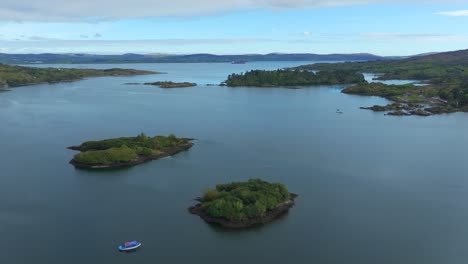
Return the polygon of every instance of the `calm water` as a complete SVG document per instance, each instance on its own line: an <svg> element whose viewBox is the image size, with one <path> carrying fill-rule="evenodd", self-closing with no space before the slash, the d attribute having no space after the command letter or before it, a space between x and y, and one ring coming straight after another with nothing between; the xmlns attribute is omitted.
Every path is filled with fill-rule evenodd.
<svg viewBox="0 0 468 264"><path fill-rule="evenodd" d="M467 262L468 250L468 115L456 114L427 117L393 117L357 109L361 106L387 103L384 99L340 94L341 87L308 88L299 90L281 89L205 87L166 90L148 86L129 86L122 83L163 80L192 81L202 84L219 83L229 74L255 68L273 69L296 65L300 63L270 62L240 65L222 64L141 64L116 66L168 72L164 75L98 78L71 83L18 88L0 95L0 263L31 263L38 264L69 263L338 263L458 264ZM285 218L266 226L239 232L226 231L206 224L200 219L187 213L186 209L203 190L218 183L245 180L253 177L285 183L290 190L299 194L297 204ZM76 170L67 163L75 153L65 147L87 140L140 134L169 134L197 138L196 145L188 152L128 169L102 172ZM115 246L132 239L143 241L144 247L132 254L118 253ZM87 65L82 67L110 68L117 65ZM335 114L339 107L345 114Z"/></svg>

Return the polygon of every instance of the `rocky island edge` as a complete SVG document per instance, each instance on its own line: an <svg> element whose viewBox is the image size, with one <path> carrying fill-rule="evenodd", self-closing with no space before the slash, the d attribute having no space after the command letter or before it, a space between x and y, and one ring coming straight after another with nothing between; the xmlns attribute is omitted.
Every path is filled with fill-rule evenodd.
<svg viewBox="0 0 468 264"><path fill-rule="evenodd" d="M277 183L271 183L258 179L251 179L246 182L236 182L228 184L217 185L215 189L211 189L205 192L203 197L194 199L200 203L188 208L189 212L202 218L205 222L218 225L225 228L234 229L242 229L269 223L289 212L289 209L295 205L295 200L299 195L290 193L283 184Z"/></svg>

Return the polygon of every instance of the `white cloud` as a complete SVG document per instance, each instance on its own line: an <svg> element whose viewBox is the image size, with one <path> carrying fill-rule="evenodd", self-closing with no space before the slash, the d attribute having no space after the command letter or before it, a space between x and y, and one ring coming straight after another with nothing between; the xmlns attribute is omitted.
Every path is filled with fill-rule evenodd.
<svg viewBox="0 0 468 264"><path fill-rule="evenodd" d="M400 42L423 43L446 43L464 41L462 42L468 41L468 35L464 34L455 34L433 33L404 33L382 32L372 32L368 33L362 33L357 36L364 39L367 41L372 41L390 43Z"/></svg>
<svg viewBox="0 0 468 264"><path fill-rule="evenodd" d="M468 10L458 10L454 11L447 11L439 12L435 13L435 14L447 16L457 17L464 16L468 16Z"/></svg>
<svg viewBox="0 0 468 264"><path fill-rule="evenodd" d="M132 0L83 0L75 1L53 0L43 0L39 1L29 0L1 0L0 7L0 20L7 21L62 21L66 22L73 21L79 21L114 20L132 18L159 17L160 16L182 16L203 15L236 10L255 9L260 8L274 10L289 8L310 8L336 6L353 5L371 3L392 3L396 2L407 3L424 3L428 1L420 0L222 0L218 1L210 0ZM440 3L459 2L462 0L432 0L433 3Z"/></svg>
<svg viewBox="0 0 468 264"><path fill-rule="evenodd" d="M303 32L303 35L306 36L310 36L311 34L311 32L307 31Z"/></svg>

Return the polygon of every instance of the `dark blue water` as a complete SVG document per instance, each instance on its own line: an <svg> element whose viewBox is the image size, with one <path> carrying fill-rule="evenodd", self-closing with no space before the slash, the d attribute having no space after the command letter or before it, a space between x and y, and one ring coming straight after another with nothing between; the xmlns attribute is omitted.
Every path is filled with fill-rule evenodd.
<svg viewBox="0 0 468 264"><path fill-rule="evenodd" d="M468 136L468 115L463 113L426 117L391 117L357 108L386 103L386 99L340 94L341 86L299 89L206 87L206 83L219 83L230 73L259 68L272 69L296 65L300 63L269 62L240 65L222 64L171 64L87 65L82 67L108 68L117 66L168 72L164 75L95 78L72 83L23 87L0 95L0 263L71 263L392 263L459 264L468 260ZM226 231L206 224L185 210L203 190L218 183L244 180L254 177L285 183L290 190L300 195L295 206L287 216L267 226L241 231ZM100 172L76 170L67 163L75 153L65 148L87 140L140 134L169 134L197 138L196 145L188 152L128 169ZM193 81L203 85L195 88L173 89L121 84L158 80ZM122 241L140 240L145 246L133 254L118 253L116 248ZM345 113L335 114L338 107Z"/></svg>

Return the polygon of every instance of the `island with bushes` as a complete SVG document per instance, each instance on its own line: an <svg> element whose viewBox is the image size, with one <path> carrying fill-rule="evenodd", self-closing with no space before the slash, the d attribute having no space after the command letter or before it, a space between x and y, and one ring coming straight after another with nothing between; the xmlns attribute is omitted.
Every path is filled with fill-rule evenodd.
<svg viewBox="0 0 468 264"><path fill-rule="evenodd" d="M193 87L198 85L196 83L188 82L181 82L163 81L157 81L159 82L154 82L144 83L144 85L151 85L158 86L161 88L176 88Z"/></svg>
<svg viewBox="0 0 468 264"><path fill-rule="evenodd" d="M192 140L185 138L178 138L172 134L168 136L160 136L150 137L142 133L135 137L124 137L108 139L96 141L87 141L78 146L71 146L69 149L80 151L70 162L73 165L78 168L100 169L121 167L137 165L148 161L174 155L180 152L187 150L193 146Z"/></svg>
<svg viewBox="0 0 468 264"><path fill-rule="evenodd" d="M204 220L209 223L217 224L223 227L230 228L245 228L268 223L288 212L290 208L294 206L297 195L289 192L287 188L282 184L278 183L271 183L258 179L251 179L245 182L235 182L227 184L218 184L215 189L208 189L202 197L196 199L199 203L189 208L189 212L199 216Z"/></svg>
<svg viewBox="0 0 468 264"><path fill-rule="evenodd" d="M10 65L0 64L0 88L14 87L39 84L44 83L53 83L74 81L89 77L116 76L129 76L140 75L157 74L160 72L145 71L141 70L116 68L100 70L98 69L84 69L62 68L49 68L29 67Z"/></svg>
<svg viewBox="0 0 468 264"><path fill-rule="evenodd" d="M461 51L446 52L397 60L386 60L362 62L332 63L325 63L300 66L293 69L305 71L330 71L337 70L354 71L358 73L378 73L376 80L410 80L422 82L426 85L407 84L403 85L391 85L380 83L361 83L342 90L343 93L370 96L380 96L397 103L402 104L405 109L394 110L392 104L385 106L364 107L364 109L383 111L390 109L389 115L427 115L458 112L468 112L468 50L459 50ZM419 104L417 108L413 106Z"/></svg>
<svg viewBox="0 0 468 264"><path fill-rule="evenodd" d="M280 69L271 71L263 70L254 70L239 74L233 74L229 75L226 81L221 84L231 87L294 87L320 85L330 85L353 84L365 83L364 75L351 70L342 70L322 71L315 73L311 71L303 70L298 70Z"/></svg>

